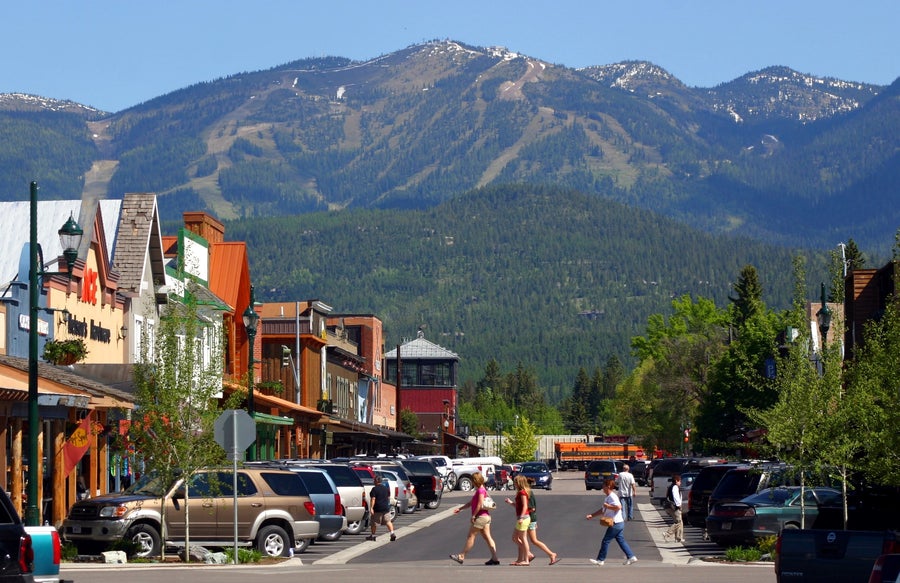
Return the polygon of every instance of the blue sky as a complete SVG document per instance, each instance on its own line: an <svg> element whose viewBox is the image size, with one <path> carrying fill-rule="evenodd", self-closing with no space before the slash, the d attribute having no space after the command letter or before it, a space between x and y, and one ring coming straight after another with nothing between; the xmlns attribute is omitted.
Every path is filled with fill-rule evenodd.
<svg viewBox="0 0 900 583"><path fill-rule="evenodd" d="M331 55L364 60L431 39L450 39L478 46L500 45L529 56L572 67L609 64L625 60L647 60L661 66L690 86L710 87L767 66L784 65L803 73L887 85L900 76L900 0L862 0L857 3L833 0L695 0L478 1L376 0L309 2L298 0L46 0L4 2L0 24L0 93L21 92L74 101L114 112L186 86L242 72L261 70L302 58Z"/></svg>

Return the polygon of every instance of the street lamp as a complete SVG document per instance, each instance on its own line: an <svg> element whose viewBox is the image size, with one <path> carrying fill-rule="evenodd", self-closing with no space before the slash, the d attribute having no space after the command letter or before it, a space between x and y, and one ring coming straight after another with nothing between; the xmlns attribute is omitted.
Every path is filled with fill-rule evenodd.
<svg viewBox="0 0 900 583"><path fill-rule="evenodd" d="M497 456L502 456L502 437L503 423L498 421L497 428L499 443L497 450Z"/></svg>
<svg viewBox="0 0 900 583"><path fill-rule="evenodd" d="M826 303L825 288L824 281L821 285L821 307L816 314L818 326L821 332L822 340L822 351L824 354L825 345L827 341L827 334L831 326L832 312Z"/></svg>
<svg viewBox="0 0 900 583"><path fill-rule="evenodd" d="M248 389L247 410L252 419L254 408L254 365L255 361L254 356L255 338L259 319L259 315L255 312L253 307L255 302L254 288L251 284L249 305L244 312L242 317L248 337L249 342L248 355ZM251 461L255 461L256 444L254 443L248 451L247 459Z"/></svg>
<svg viewBox="0 0 900 583"><path fill-rule="evenodd" d="M38 504L38 484L42 477L42 464L39 458L38 439L40 428L38 397L38 344L39 278L43 276L64 275L71 277L77 257L83 231L72 215L58 232L67 266L67 272L43 272L42 256L39 262L40 251L37 240L37 183L33 181L30 185L30 230L29 307L28 415L29 435L29 457L27 499L25 514L25 523L30 526L40 526L40 514Z"/></svg>
<svg viewBox="0 0 900 583"><path fill-rule="evenodd" d="M255 339L259 317L253 308L255 301L254 292L254 288L251 284L250 289L250 301L248 306L242 316L249 342L248 355L248 392L247 409L251 416L254 408L253 397L254 388L253 367L255 363L254 354Z"/></svg>

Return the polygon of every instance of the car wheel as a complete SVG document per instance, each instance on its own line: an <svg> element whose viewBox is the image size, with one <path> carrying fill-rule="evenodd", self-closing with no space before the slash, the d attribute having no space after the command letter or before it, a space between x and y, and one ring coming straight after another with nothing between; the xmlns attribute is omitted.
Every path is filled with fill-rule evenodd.
<svg viewBox="0 0 900 583"><path fill-rule="evenodd" d="M297 554L305 552L313 541L313 539L300 539L295 542L294 552Z"/></svg>
<svg viewBox="0 0 900 583"><path fill-rule="evenodd" d="M289 548L292 544L287 535L284 529L276 525L268 525L261 528L257 537L257 547L260 552L269 557L281 557L288 556Z"/></svg>
<svg viewBox="0 0 900 583"><path fill-rule="evenodd" d="M342 532L352 535L358 534L362 531L363 527L363 520L358 520L356 521L348 521L346 529Z"/></svg>
<svg viewBox="0 0 900 583"><path fill-rule="evenodd" d="M137 524L129 529L126 535L126 540L132 541L135 545L136 550L134 554L135 557L143 558L160 555L161 546L161 539L160 535L154 527L148 524Z"/></svg>
<svg viewBox="0 0 900 583"><path fill-rule="evenodd" d="M457 485L457 478L456 474L451 472L447 477L447 484L450 491L456 489Z"/></svg>
<svg viewBox="0 0 900 583"><path fill-rule="evenodd" d="M462 491L465 492L471 491L473 488L473 484L471 478L467 476L459 477L457 483L457 488Z"/></svg>
<svg viewBox="0 0 900 583"><path fill-rule="evenodd" d="M426 508L431 509L435 509L439 507L441 500L440 496L432 500L428 501L425 505Z"/></svg>

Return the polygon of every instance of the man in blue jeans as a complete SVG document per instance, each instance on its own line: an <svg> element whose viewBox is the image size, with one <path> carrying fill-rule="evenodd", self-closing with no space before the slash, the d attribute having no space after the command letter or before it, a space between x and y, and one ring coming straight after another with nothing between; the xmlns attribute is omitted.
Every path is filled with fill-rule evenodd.
<svg viewBox="0 0 900 583"><path fill-rule="evenodd" d="M636 495L636 481L632 473L631 475L629 465L624 464L622 470L619 474L619 479L618 490L620 499L622 503L624 519L629 521L633 520L633 500Z"/></svg>

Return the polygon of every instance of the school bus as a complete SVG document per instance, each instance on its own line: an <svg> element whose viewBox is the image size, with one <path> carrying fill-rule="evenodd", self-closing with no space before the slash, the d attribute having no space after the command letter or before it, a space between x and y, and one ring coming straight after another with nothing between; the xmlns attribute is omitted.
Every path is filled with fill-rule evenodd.
<svg viewBox="0 0 900 583"><path fill-rule="evenodd" d="M632 443L604 442L555 442L555 454L557 466L560 470L585 470L589 462L598 459L632 459L641 460L645 457L643 449L639 446Z"/></svg>

